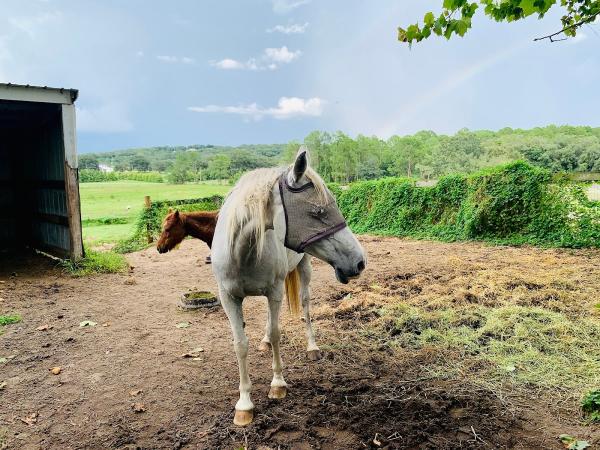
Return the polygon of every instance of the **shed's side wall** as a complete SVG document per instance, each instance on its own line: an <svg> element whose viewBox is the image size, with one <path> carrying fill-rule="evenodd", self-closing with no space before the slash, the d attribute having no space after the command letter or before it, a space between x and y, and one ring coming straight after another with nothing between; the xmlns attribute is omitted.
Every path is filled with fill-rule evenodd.
<svg viewBox="0 0 600 450"><path fill-rule="evenodd" d="M32 134L32 140L30 148L31 159L35 162L24 167L25 178L31 181L31 233L33 245L68 256L70 252L70 239L68 225L67 203L64 180L64 157L62 127L60 112L57 111L50 120L36 129Z"/></svg>

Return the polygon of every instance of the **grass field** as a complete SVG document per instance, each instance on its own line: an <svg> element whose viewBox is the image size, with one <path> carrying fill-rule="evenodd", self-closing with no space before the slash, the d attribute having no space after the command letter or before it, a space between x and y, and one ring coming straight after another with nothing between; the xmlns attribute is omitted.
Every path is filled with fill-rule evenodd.
<svg viewBox="0 0 600 450"><path fill-rule="evenodd" d="M95 243L115 242L131 235L136 219L144 204L144 196L149 195L152 200L171 200L206 197L217 194L225 194L230 190L230 185L211 183L175 185L133 181L116 181L118 182L80 183L80 190L84 240L88 243ZM105 219L119 219L125 223L103 224L98 221Z"/></svg>

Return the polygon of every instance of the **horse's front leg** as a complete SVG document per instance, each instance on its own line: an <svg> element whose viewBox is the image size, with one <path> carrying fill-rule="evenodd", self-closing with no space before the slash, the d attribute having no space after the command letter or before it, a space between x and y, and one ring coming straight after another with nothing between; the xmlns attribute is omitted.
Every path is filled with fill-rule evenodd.
<svg viewBox="0 0 600 450"><path fill-rule="evenodd" d="M287 391L287 384L283 377L282 371L283 367L280 352L280 341L279 318L283 295L283 283L278 283L268 295L269 316L270 328L269 333L273 359L272 365L273 373L273 377L270 390L268 394L269 398L278 399L285 398Z"/></svg>
<svg viewBox="0 0 600 450"><path fill-rule="evenodd" d="M266 352L271 350L271 339L270 335L271 329L271 314L270 309L271 308L267 307L267 319L265 329L265 334L260 343L258 349L262 352Z"/></svg>
<svg viewBox="0 0 600 450"><path fill-rule="evenodd" d="M221 303L230 323L232 331L234 343L234 347L238 363L240 383L239 388L240 396L235 408L234 424L240 426L245 426L252 422L254 406L250 397L251 387L251 383L248 372L247 358L248 350L248 340L244 330L244 326L242 304L243 299L234 297L222 289L219 289Z"/></svg>
<svg viewBox="0 0 600 450"><path fill-rule="evenodd" d="M301 290L300 294L303 308L303 312L306 330L307 344L307 355L310 361L315 361L321 359L321 353L319 348L316 343L314 332L311 321L309 308L310 304L310 284L312 272L311 257L306 253L298 266L298 269L300 277Z"/></svg>

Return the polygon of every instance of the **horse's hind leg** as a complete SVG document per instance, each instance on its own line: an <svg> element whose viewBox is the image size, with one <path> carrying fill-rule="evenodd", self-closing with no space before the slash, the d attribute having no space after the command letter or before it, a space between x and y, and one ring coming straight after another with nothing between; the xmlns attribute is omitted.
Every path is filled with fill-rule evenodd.
<svg viewBox="0 0 600 450"><path fill-rule="evenodd" d="M254 406L250 398L251 382L248 373L247 357L248 351L248 340L244 330L244 326L242 304L243 299L233 297L227 293L222 289L220 289L220 300L230 322L233 336L235 352L237 357L240 381L239 388L240 396L235 408L234 424L240 426L245 426L252 422Z"/></svg>
<svg viewBox="0 0 600 450"><path fill-rule="evenodd" d="M307 344L307 355L310 360L315 361L321 359L321 353L319 348L316 343L314 332L311 321L309 308L310 300L310 284L312 272L311 257L306 253L298 266L300 278L301 290L300 294L303 308L303 312L306 330Z"/></svg>
<svg viewBox="0 0 600 450"><path fill-rule="evenodd" d="M280 399L285 397L287 392L287 384L283 378L282 369L282 363L280 353L280 341L279 318L283 294L283 283L276 286L268 296L268 302L270 321L270 336L273 359L272 367L273 369L273 377L270 390L268 394L269 398Z"/></svg>

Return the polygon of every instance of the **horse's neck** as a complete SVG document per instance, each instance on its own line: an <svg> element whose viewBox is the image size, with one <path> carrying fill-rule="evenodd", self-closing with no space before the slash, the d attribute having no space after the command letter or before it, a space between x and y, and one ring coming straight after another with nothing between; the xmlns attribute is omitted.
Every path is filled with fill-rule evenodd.
<svg viewBox="0 0 600 450"><path fill-rule="evenodd" d="M210 248L212 241L214 235L216 220L214 216L204 215L194 216L196 215L185 215L185 228L188 235L206 242Z"/></svg>

